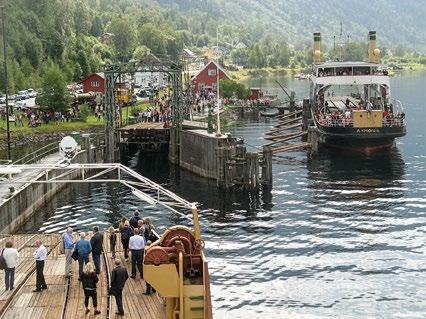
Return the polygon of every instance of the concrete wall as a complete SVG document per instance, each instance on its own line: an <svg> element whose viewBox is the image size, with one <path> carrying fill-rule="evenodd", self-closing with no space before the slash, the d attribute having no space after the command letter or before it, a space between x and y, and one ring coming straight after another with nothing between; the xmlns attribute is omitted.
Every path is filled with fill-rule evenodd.
<svg viewBox="0 0 426 319"><path fill-rule="evenodd" d="M0 233L11 233L15 232L30 218L39 210L43 208L49 200L65 187L66 183L47 183L45 184L30 184L16 191L14 195L9 198L0 205ZM86 163L88 160L86 151L82 151L75 157L74 162ZM91 162L99 161L102 157L102 150L92 150L90 153L92 157ZM62 173L62 170L58 170L49 173L49 176L56 176ZM74 179L78 177L80 173L79 172L74 172L67 177ZM45 175L42 172L38 177L38 179L43 179Z"/></svg>
<svg viewBox="0 0 426 319"><path fill-rule="evenodd" d="M226 136L218 137L213 134L209 134L204 130L187 130L182 132L181 138L180 155L180 166L200 176L214 179L218 179L218 148L222 147L231 146L235 143L235 139L224 137Z"/></svg>

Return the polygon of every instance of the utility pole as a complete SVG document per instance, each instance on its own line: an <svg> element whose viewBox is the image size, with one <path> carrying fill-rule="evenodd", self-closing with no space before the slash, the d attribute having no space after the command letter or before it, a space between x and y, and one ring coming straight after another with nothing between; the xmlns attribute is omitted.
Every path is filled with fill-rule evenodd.
<svg viewBox="0 0 426 319"><path fill-rule="evenodd" d="M218 39L219 27L217 27L217 44L216 48L217 54L217 60L216 58L217 68L216 72L217 74L217 130L216 134L217 136L221 136L220 114L220 103L219 84L219 79L220 81L219 74L219 50Z"/></svg>
<svg viewBox="0 0 426 319"><path fill-rule="evenodd" d="M8 93L8 77L7 58L6 37L5 20L4 13L4 9L3 5L0 9L1 9L2 29L3 40L4 58L4 76L5 94L5 98L6 118L7 140L7 146L8 160L10 163L11 159L10 138L9 114Z"/></svg>

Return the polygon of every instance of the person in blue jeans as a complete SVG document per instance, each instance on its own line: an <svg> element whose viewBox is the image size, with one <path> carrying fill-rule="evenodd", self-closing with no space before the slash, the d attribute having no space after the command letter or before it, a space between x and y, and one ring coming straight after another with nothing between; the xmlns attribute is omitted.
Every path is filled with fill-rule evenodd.
<svg viewBox="0 0 426 319"><path fill-rule="evenodd" d="M78 280L82 281L81 280L83 271L83 265L89 262L89 254L91 253L92 249L91 245L89 241L85 239L86 235L85 232L81 232L80 235L80 240L77 241L75 245L75 250L79 251L78 252L79 272L79 276Z"/></svg>

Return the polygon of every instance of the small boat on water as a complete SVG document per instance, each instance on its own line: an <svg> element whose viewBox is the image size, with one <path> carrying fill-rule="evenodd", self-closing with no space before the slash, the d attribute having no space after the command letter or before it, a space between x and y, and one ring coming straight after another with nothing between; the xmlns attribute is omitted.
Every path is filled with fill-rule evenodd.
<svg viewBox="0 0 426 319"><path fill-rule="evenodd" d="M311 75L312 74L298 73L300 74L296 74L293 76L297 79L301 80L305 80L310 79Z"/></svg>
<svg viewBox="0 0 426 319"><path fill-rule="evenodd" d="M391 97L389 76L385 67L379 64L380 50L376 48L376 31L369 31L368 62L361 61L355 62L329 62L321 63L320 58L321 54L320 49L321 37L320 33L314 33L314 59L313 74L311 78L310 107L313 124L319 132L319 142L327 146L366 153L391 147L395 138L401 137L406 134L405 117L401 102Z"/></svg>
<svg viewBox="0 0 426 319"><path fill-rule="evenodd" d="M262 111L258 114L260 114L260 116L267 117L272 117L276 116L280 114L278 109L273 109L275 110L266 111Z"/></svg>

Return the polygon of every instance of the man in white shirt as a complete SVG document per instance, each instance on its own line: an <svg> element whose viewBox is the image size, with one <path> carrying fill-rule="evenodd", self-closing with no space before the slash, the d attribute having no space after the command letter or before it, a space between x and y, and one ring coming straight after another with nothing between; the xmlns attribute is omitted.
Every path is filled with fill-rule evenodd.
<svg viewBox="0 0 426 319"><path fill-rule="evenodd" d="M5 282L6 290L13 290L14 288L14 276L18 258L19 256L17 249L13 248L13 244L11 241L7 241L5 245L6 248L3 251L3 257L6 263L7 268L5 270Z"/></svg>
<svg viewBox="0 0 426 319"><path fill-rule="evenodd" d="M143 260L143 253L145 245L145 238L140 234L140 230L136 227L134 230L134 235L130 237L129 244L129 248L131 251L131 255L132 271L131 278L135 278L136 276L136 270L137 268L141 276L142 279L143 277L143 270L142 266Z"/></svg>
<svg viewBox="0 0 426 319"><path fill-rule="evenodd" d="M43 245L41 240L36 240L35 244L38 248L37 249L33 254L34 259L35 257L36 263L36 289L32 291L35 292L39 292L43 289L47 289L47 287L44 276L43 272L44 268L45 260L47 256L47 250L45 246Z"/></svg>

